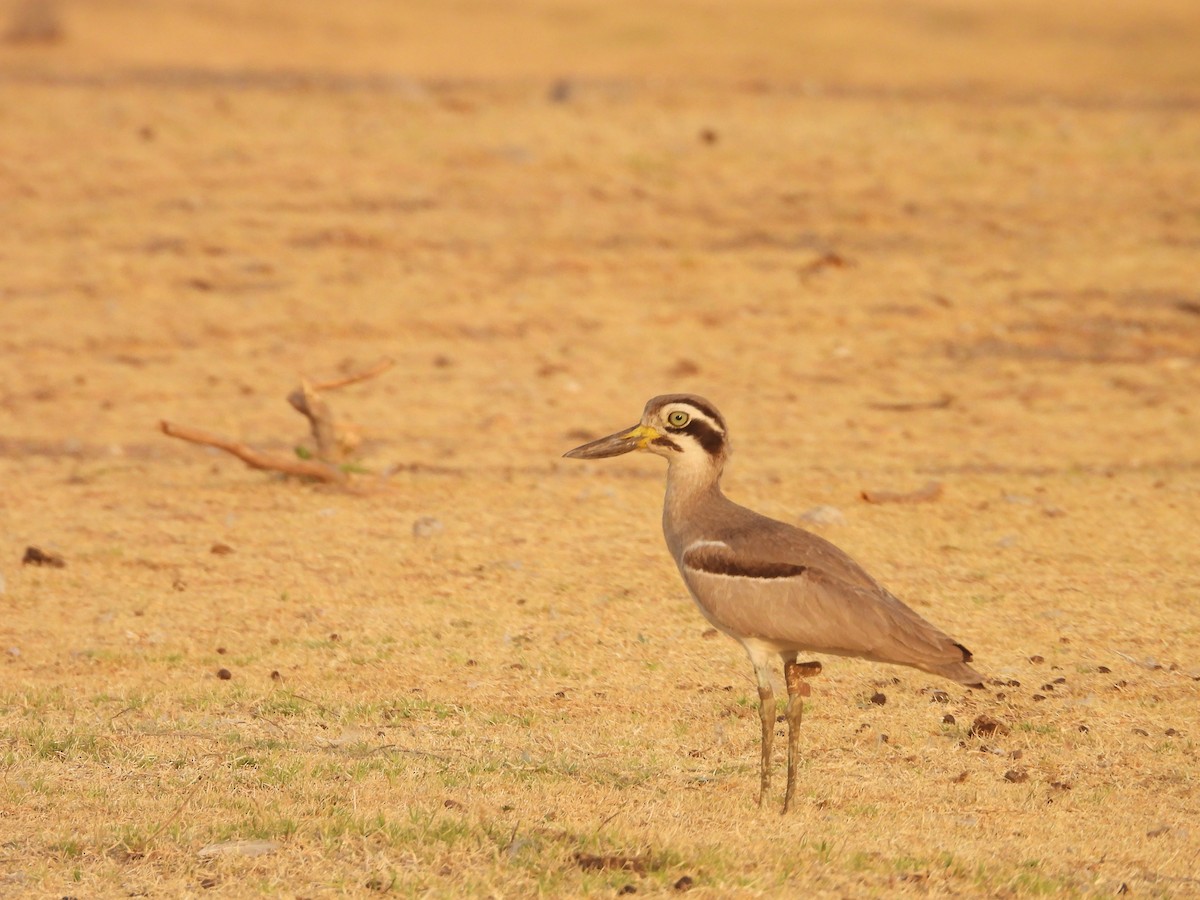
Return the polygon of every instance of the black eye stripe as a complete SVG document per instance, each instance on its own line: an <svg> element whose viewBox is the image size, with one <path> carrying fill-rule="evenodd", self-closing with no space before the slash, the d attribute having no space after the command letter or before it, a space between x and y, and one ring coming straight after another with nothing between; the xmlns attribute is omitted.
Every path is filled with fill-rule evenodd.
<svg viewBox="0 0 1200 900"><path fill-rule="evenodd" d="M685 427L679 430L692 436L710 456L716 456L720 454L724 446L725 440L724 435L715 429L706 422L700 419L692 419Z"/></svg>

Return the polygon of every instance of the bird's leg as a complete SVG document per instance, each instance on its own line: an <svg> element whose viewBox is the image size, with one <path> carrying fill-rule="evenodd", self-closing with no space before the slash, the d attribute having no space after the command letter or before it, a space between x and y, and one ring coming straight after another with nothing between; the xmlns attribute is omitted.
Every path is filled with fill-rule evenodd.
<svg viewBox="0 0 1200 900"><path fill-rule="evenodd" d="M783 810L784 814L789 811L794 795L799 752L799 728L801 724L804 698L810 695L811 688L803 679L817 675L821 672L821 664L817 662L796 663L794 658L785 662L784 671L788 694L786 717L788 724L787 781Z"/></svg>
<svg viewBox="0 0 1200 900"><path fill-rule="evenodd" d="M771 761L776 713L776 706L768 668L755 665L760 703L761 737L761 758L759 806L761 807L770 788L771 774Z"/></svg>

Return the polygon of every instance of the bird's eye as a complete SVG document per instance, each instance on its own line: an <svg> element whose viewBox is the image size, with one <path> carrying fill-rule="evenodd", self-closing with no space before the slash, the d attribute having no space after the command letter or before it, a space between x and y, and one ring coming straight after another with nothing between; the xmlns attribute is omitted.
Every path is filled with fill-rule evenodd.
<svg viewBox="0 0 1200 900"><path fill-rule="evenodd" d="M689 414L681 410L677 410L670 413L667 418L668 423L672 426L677 427L682 427L686 425L690 418Z"/></svg>

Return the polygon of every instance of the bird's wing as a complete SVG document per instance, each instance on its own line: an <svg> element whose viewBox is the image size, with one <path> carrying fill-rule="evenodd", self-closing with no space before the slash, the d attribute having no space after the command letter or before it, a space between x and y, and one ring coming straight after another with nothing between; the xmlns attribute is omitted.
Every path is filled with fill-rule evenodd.
<svg viewBox="0 0 1200 900"><path fill-rule="evenodd" d="M737 638L757 638L790 649L860 657L872 660L913 666L971 685L981 680L965 663L970 660L970 653L872 580L841 551L836 551L843 566L848 562L856 576L853 582L830 572L819 564L831 543L819 541L795 554L796 562L784 561L780 552L755 553L753 546L732 546L730 542L718 540L698 541L685 548L680 560L680 572L703 612L717 627Z"/></svg>

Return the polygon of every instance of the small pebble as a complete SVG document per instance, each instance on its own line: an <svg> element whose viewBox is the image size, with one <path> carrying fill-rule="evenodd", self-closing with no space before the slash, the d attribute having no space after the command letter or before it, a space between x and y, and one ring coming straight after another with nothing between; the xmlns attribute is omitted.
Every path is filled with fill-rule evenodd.
<svg viewBox="0 0 1200 900"><path fill-rule="evenodd" d="M217 677L222 680L230 680L232 677L232 673L226 668L222 668L217 671Z"/></svg>
<svg viewBox="0 0 1200 900"><path fill-rule="evenodd" d="M424 539L432 537L444 531L444 525L438 518L430 516L425 516L415 520L412 526L412 533L414 538L420 539Z"/></svg>
<svg viewBox="0 0 1200 900"><path fill-rule="evenodd" d="M236 839L206 846L197 851L197 856L203 859L225 856L235 856L256 857L275 853L280 848L280 843L272 840Z"/></svg>
<svg viewBox="0 0 1200 900"><path fill-rule="evenodd" d="M800 515L800 520L805 523L817 525L842 525L846 523L846 518L844 514L839 508L829 505L820 505L809 509Z"/></svg>
<svg viewBox="0 0 1200 900"><path fill-rule="evenodd" d="M559 78L552 83L548 92L548 100L553 103L566 103L570 101L574 93L574 88L572 82L565 78ZM439 357L439 359L444 359L444 357Z"/></svg>

